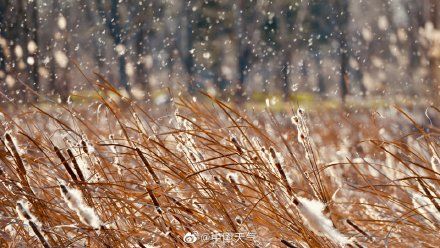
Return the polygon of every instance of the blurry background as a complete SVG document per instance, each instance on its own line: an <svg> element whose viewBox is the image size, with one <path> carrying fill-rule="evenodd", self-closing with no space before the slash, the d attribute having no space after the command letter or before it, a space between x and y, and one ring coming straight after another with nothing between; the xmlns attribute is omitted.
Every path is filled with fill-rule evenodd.
<svg viewBox="0 0 440 248"><path fill-rule="evenodd" d="M439 99L440 71L439 0L253 0L105 0L0 0L0 98L3 103L16 100L25 101L37 100L25 85L42 94L52 96L60 101L67 101L69 94L77 95L91 93L91 88L75 65L90 77L95 72L101 74L117 87L124 89L137 99L150 99L159 104L166 101L167 90L195 92L202 90L221 97L242 101L272 97L288 100L296 100L309 97L327 99L359 99L368 98L393 99L398 97L412 101Z"/></svg>

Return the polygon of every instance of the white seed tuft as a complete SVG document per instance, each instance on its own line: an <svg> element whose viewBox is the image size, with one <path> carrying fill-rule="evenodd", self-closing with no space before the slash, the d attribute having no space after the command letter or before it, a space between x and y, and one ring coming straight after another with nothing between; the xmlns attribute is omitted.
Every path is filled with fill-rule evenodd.
<svg viewBox="0 0 440 248"><path fill-rule="evenodd" d="M79 190L70 188L64 184L60 183L60 190L63 197L69 208L76 212L81 221L85 224L97 229L101 226L101 221L97 214L95 213L94 209L88 206L84 203L82 195Z"/></svg>

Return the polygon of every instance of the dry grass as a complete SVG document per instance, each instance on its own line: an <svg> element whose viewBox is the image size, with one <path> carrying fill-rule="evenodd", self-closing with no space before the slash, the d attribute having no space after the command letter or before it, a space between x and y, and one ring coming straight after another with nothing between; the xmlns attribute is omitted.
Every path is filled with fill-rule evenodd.
<svg viewBox="0 0 440 248"><path fill-rule="evenodd" d="M440 193L439 128L429 124L421 126L401 110L389 110L387 117L365 110L354 112L308 113L301 109L290 113L254 112L250 110L239 111L216 99L206 96L204 101L188 101L183 98L172 101L172 108L160 114L147 111L145 107L122 97L102 79L97 87L112 92L112 98L101 92L101 100L83 105L69 105L31 106L20 111L3 113L1 127L4 134L0 147L0 242L7 247L43 246L48 247L209 247L213 246L266 247L412 247L416 246L435 247L440 241L438 234L440 226ZM193 245L184 242L187 233L197 234L198 239ZM437 108L430 108L430 114L440 116ZM219 240L214 239L216 233L220 233Z"/></svg>

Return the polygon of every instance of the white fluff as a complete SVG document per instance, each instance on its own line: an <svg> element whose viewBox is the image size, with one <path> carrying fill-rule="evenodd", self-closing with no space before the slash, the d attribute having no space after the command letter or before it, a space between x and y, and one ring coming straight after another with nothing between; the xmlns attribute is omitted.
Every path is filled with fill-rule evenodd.
<svg viewBox="0 0 440 248"><path fill-rule="evenodd" d="M88 206L84 203L82 195L80 191L75 189L70 188L60 183L60 190L63 197L69 208L75 211L80 219L83 223L97 229L101 226L101 221L95 212L94 209Z"/></svg>
<svg viewBox="0 0 440 248"><path fill-rule="evenodd" d="M31 228L30 223L31 221L38 228L36 229L41 229L41 222L39 222L37 218L30 212L29 207L29 202L25 200L19 200L17 203L16 207L16 211L18 215L20 220L24 223L24 227L25 229L32 238L36 235L35 231Z"/></svg>
<svg viewBox="0 0 440 248"><path fill-rule="evenodd" d="M41 224L36 218L29 210L29 204L27 201L23 200L19 200L17 203L16 210L18 215L21 220L27 224L30 221L34 222L37 226L41 226ZM24 216L28 215L31 218L29 219L28 219ZM20 204L21 208L19 206Z"/></svg>
<svg viewBox="0 0 440 248"><path fill-rule="evenodd" d="M322 202L315 200L310 200L302 197L298 197L299 204L297 205L301 216L304 222L309 229L319 236L323 236L328 238L337 244L344 245L348 243L348 239L346 237L333 227L332 221L326 217L323 213L325 206Z"/></svg>

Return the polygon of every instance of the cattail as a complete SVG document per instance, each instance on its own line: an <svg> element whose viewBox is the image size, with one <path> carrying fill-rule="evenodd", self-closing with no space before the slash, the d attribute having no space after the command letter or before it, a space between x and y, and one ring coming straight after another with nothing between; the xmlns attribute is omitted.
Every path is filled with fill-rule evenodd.
<svg viewBox="0 0 440 248"><path fill-rule="evenodd" d="M188 214L192 214L195 212L192 209L188 208L181 203L181 202L176 199L172 197L170 197L173 202L184 211L188 213Z"/></svg>
<svg viewBox="0 0 440 248"><path fill-rule="evenodd" d="M87 141L81 140L82 150L83 148L84 153L88 154L89 153L88 148L88 146L86 142Z"/></svg>
<svg viewBox="0 0 440 248"><path fill-rule="evenodd" d="M155 173L153 169L146 158L145 157L142 152L139 148L136 148L136 151L139 156L146 167L148 171L152 177L154 181L158 184L160 184L160 181L158 177Z"/></svg>
<svg viewBox="0 0 440 248"><path fill-rule="evenodd" d="M220 177L216 175L215 176L214 174L213 178L215 182L216 183L220 185L224 182L220 179Z"/></svg>
<svg viewBox="0 0 440 248"><path fill-rule="evenodd" d="M291 120L293 124L298 125L299 125L299 120L298 116L295 115L291 117Z"/></svg>
<svg viewBox="0 0 440 248"><path fill-rule="evenodd" d="M6 133L5 136L7 143L8 148L11 150L12 154L14 157L17 167L17 169L20 175L24 178L25 178L26 174L26 169L24 165L24 163L13 140L12 136L8 133Z"/></svg>
<svg viewBox="0 0 440 248"><path fill-rule="evenodd" d="M281 239L281 243L282 243L286 246L290 248L296 248L298 247L294 245L288 241L283 239Z"/></svg>
<svg viewBox="0 0 440 248"><path fill-rule="evenodd" d="M139 241L136 242L138 243L139 247L144 248L146 248L146 246L145 246Z"/></svg>
<svg viewBox="0 0 440 248"><path fill-rule="evenodd" d="M84 136L81 141L81 143L84 153L89 154L95 153L96 152L95 148L89 140Z"/></svg>
<svg viewBox="0 0 440 248"><path fill-rule="evenodd" d="M204 213L208 212L207 211L206 209L202 204L195 200L192 200L192 205L199 210Z"/></svg>
<svg viewBox="0 0 440 248"><path fill-rule="evenodd" d="M161 208L159 203L152 190L148 187L147 186L147 191L149 195L153 202L154 206L155 206L158 213L160 214L164 213L163 212L162 208Z"/></svg>
<svg viewBox="0 0 440 248"><path fill-rule="evenodd" d="M326 207L322 202L315 200L310 200L305 198L299 197L295 197L294 202L297 207L302 218L307 227L317 235L321 236L326 237L335 243L339 245L344 245L348 243L348 239L336 229L334 227L332 221L325 216L323 212Z"/></svg>
<svg viewBox="0 0 440 248"><path fill-rule="evenodd" d="M283 181L289 195L292 195L292 190L289 184L288 180L279 160L275 151L271 146L269 149L273 162L277 169Z"/></svg>
<svg viewBox="0 0 440 248"><path fill-rule="evenodd" d="M197 162L197 158L196 157L192 151L189 151L189 156L192 162Z"/></svg>
<svg viewBox="0 0 440 248"><path fill-rule="evenodd" d="M304 144L306 138L309 134L309 130L306 124L305 118L304 115L304 110L301 108L300 107L297 111L297 115L294 115L291 119L292 123L295 125L296 125L298 133L298 141L302 144Z"/></svg>
<svg viewBox="0 0 440 248"><path fill-rule="evenodd" d="M77 182L78 180L74 172L73 171L65 158L58 147L56 146L54 146L54 149L58 157L61 161L69 175L74 182Z"/></svg>
<svg viewBox="0 0 440 248"><path fill-rule="evenodd" d="M91 182L97 182L91 179L93 179L98 177L98 173L91 173L91 171L88 165L87 158L88 158L93 165L94 160L95 162L96 160L96 156L95 158L94 154L87 155L83 152L82 151L82 146L83 145L79 144L75 147L72 142L68 139L67 138L65 142L66 142L70 148L67 148L66 151L68 154L69 158L66 158L67 162L70 164L69 160L72 161L74 171L79 181L83 181L83 182L87 180ZM88 151L90 150L89 148Z"/></svg>
<svg viewBox="0 0 440 248"><path fill-rule="evenodd" d="M101 225L101 221L99 217L95 212L93 208L90 207L85 204L81 193L79 190L73 189L61 183L60 184L60 190L64 200L67 204L70 209L76 212L78 216L83 223L92 227L95 229L99 229Z"/></svg>
<svg viewBox="0 0 440 248"><path fill-rule="evenodd" d="M355 240L351 240L351 243L347 243L345 246L349 248L364 248L363 246L356 241Z"/></svg>
<svg viewBox="0 0 440 248"><path fill-rule="evenodd" d="M437 155L433 155L431 158L430 162L433 169L438 173L440 173L440 159Z"/></svg>
<svg viewBox="0 0 440 248"><path fill-rule="evenodd" d="M243 220L241 216L236 216L235 219L236 223L239 225L243 224Z"/></svg>
<svg viewBox="0 0 440 248"><path fill-rule="evenodd" d="M236 138L237 137L231 137L231 141L234 145L239 155L243 154L243 151L241 147Z"/></svg>
<svg viewBox="0 0 440 248"><path fill-rule="evenodd" d="M5 144L13 155L17 169L18 175L20 179L21 183L24 187L23 186L24 191L29 194L34 196L35 195L28 181L26 168L18 150L15 144L13 137L8 133L6 133L5 136L7 142Z"/></svg>
<svg viewBox="0 0 440 248"><path fill-rule="evenodd" d="M238 188L237 179L236 180L237 176L234 174L230 174L229 173L228 178L230 182L237 194L239 194L241 192L239 186Z"/></svg>
<svg viewBox="0 0 440 248"><path fill-rule="evenodd" d="M357 225L349 219L346 219L346 223L348 224L357 231L366 237L367 239L372 241L373 240L372 237L363 230Z"/></svg>
<svg viewBox="0 0 440 248"><path fill-rule="evenodd" d="M85 182L85 179L83 174L79 166L76 158L71 150L72 149L67 149L67 152L73 164L78 176L79 177L81 181Z"/></svg>
<svg viewBox="0 0 440 248"><path fill-rule="evenodd" d="M16 206L16 210L21 220L29 225L34 233L45 248L49 248L50 246L43 235L40 231L39 227L39 223L35 216L32 215L29 210L26 202L18 201Z"/></svg>

